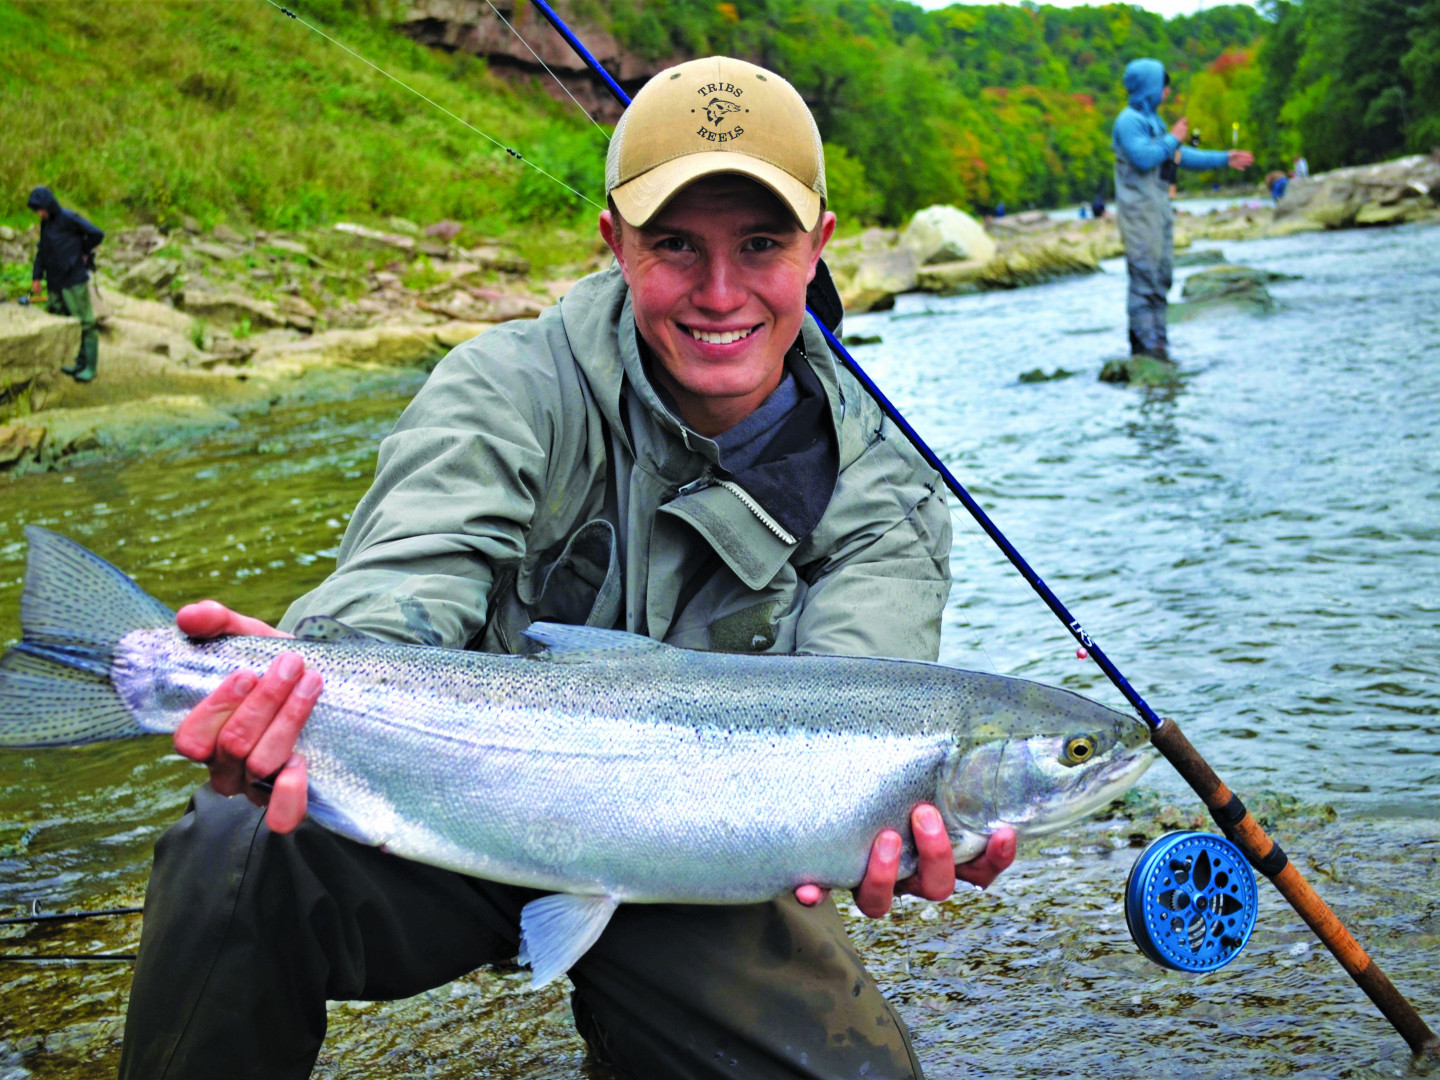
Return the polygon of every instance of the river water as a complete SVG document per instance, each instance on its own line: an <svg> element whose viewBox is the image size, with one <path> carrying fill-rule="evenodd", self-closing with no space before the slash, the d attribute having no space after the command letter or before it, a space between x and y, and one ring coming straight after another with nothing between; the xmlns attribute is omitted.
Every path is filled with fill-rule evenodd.
<svg viewBox="0 0 1440 1080"><path fill-rule="evenodd" d="M1271 286L1278 305L1272 314L1216 313L1171 327L1182 383L1150 391L1098 383L1097 371L1124 346L1124 267L1039 288L956 298L902 296L894 311L851 318L846 331L883 337L855 353L1157 712L1175 716L1228 784L1261 809L1294 860L1432 1025L1440 1021L1440 396L1440 231L1400 228L1223 244L1227 259L1300 276ZM1440 1075L1410 1058L1398 1037L1267 884L1261 883L1260 922L1248 948L1229 968L1196 978L1151 966L1129 940L1119 899L1137 847L1166 827L1200 825L1198 802L1162 763L1123 812L1031 846L991 890L935 905L904 901L889 920L851 922L862 951L910 1024L930 1077L1372 1077ZM172 605L208 594L268 619L329 571L349 511L369 483L376 448L418 377L357 401L286 406L189 447L0 483L0 640L16 638L25 523L48 525L94 547ZM156 739L64 751L0 753L0 915L136 904L142 898L151 847L200 776ZM561 988L528 994L519 970L482 971L410 1002L336 1006L318 1075L555 1078L605 1075L584 1063ZM1120 707L1123 700L958 507L943 661L1065 685ZM115 1066L130 965L0 963L0 1079L101 1076ZM133 916L35 929L0 928L0 952L133 952L140 921ZM1037 368L1073 377L1021 384L1019 375Z"/></svg>

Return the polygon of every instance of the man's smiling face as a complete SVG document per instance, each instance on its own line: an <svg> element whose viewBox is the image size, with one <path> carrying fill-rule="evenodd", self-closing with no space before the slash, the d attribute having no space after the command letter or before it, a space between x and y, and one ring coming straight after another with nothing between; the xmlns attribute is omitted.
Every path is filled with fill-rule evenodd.
<svg viewBox="0 0 1440 1080"><path fill-rule="evenodd" d="M761 184L736 174L705 177L682 190L642 228L618 224L607 211L601 215L600 230L615 254L630 290L637 328L659 361L653 377L673 396L686 422L700 434L712 437L732 427L758 407L782 380L784 355L798 336L805 313L805 294L824 245L834 230L835 215L825 212L814 232L803 231L783 203Z"/></svg>

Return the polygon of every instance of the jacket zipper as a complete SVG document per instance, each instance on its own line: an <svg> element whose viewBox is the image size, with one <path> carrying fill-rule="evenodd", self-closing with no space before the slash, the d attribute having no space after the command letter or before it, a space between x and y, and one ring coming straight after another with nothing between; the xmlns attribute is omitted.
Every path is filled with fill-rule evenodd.
<svg viewBox="0 0 1440 1080"><path fill-rule="evenodd" d="M717 485L727 490L752 512L754 516L785 544L794 546L799 541L776 521L737 483L716 477L707 469L702 476L678 489L677 495L681 497L690 495Z"/></svg>

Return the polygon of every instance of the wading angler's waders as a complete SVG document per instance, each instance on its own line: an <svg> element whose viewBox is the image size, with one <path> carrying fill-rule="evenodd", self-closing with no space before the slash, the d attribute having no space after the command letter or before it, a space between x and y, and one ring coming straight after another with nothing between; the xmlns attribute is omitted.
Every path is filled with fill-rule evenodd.
<svg viewBox="0 0 1440 1080"><path fill-rule="evenodd" d="M1172 718L1161 719L1137 692L927 444L863 370L819 317L815 319L832 349L949 488L1152 729L1152 742L1203 800L1217 824L1256 869L1269 878L1407 1042L1412 1051L1440 1057L1440 1041L1310 885L1191 744ZM629 97L544 0L531 0L536 8L623 105L629 105ZM1236 955L1243 939L1223 958L1222 963ZM1144 912L1126 910L1132 921ZM1210 902L1209 893L1191 894ZM1188 926L1194 923L1175 912Z"/></svg>

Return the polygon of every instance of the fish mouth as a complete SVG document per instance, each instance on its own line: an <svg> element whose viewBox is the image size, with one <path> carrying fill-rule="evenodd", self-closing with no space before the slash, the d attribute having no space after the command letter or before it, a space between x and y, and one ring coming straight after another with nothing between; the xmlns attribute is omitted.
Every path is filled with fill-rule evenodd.
<svg viewBox="0 0 1440 1080"><path fill-rule="evenodd" d="M1127 752L1117 754L1110 760L1085 773L1065 798L1063 808L1039 821L1032 821L1015 827L1024 835L1042 835L1057 831L1082 820L1103 809L1130 789L1159 757L1158 751L1150 745L1143 745Z"/></svg>

